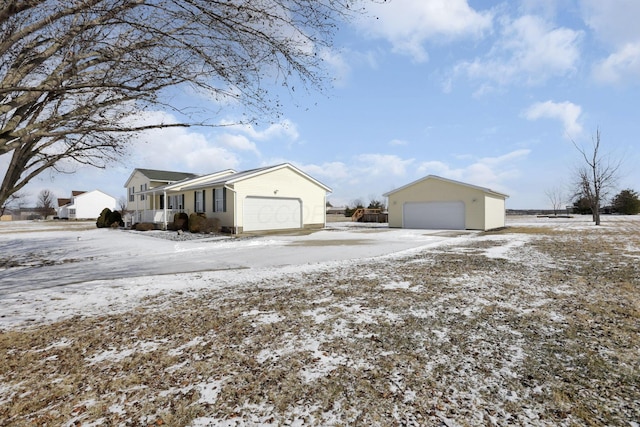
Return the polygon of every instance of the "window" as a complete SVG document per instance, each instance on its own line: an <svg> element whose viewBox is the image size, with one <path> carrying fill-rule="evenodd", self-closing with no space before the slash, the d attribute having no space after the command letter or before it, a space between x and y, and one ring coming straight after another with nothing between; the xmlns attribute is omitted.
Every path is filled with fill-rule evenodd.
<svg viewBox="0 0 640 427"><path fill-rule="evenodd" d="M194 196L194 211L197 212L203 212L205 211L204 206L204 192L202 191L195 191Z"/></svg>
<svg viewBox="0 0 640 427"><path fill-rule="evenodd" d="M135 194L134 196L135 191L135 187L129 187L129 202L134 202L135 200Z"/></svg>
<svg viewBox="0 0 640 427"><path fill-rule="evenodd" d="M224 188L218 188L214 189L214 212L226 212L226 189Z"/></svg>
<svg viewBox="0 0 640 427"><path fill-rule="evenodd" d="M140 191L143 192L147 190L147 184L141 184L140 187ZM145 200L145 194L141 194L140 196L140 200L143 201Z"/></svg>
<svg viewBox="0 0 640 427"><path fill-rule="evenodd" d="M174 196L169 196L169 204L168 208L171 209L182 210L184 205L184 195L172 195Z"/></svg>

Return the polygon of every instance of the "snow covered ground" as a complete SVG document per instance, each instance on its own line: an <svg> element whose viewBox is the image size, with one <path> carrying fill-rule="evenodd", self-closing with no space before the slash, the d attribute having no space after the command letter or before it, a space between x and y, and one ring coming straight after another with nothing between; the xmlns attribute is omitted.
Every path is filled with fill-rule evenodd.
<svg viewBox="0 0 640 427"><path fill-rule="evenodd" d="M242 237L217 236L177 241L166 238L177 237L177 233L160 231L140 232L95 228L93 223L71 223L27 221L0 222L0 253L18 265L0 270L0 328L45 320L54 321L61 317L127 309L142 297L170 290L182 290L211 286L210 281L192 280L185 273L203 272L221 284L246 283L271 274L313 271L319 268L330 268L329 264L401 254L474 236L477 232L469 231L413 230L389 229L386 224L330 223L326 229L311 233L295 233Z"/></svg>
<svg viewBox="0 0 640 427"><path fill-rule="evenodd" d="M586 215L569 218L508 217L508 230L493 233L390 229L380 224L331 223L322 231L235 238L216 236L177 241L175 233L94 229L92 224L20 222L0 224L0 361L0 425L179 425L202 426L351 425L617 425L640 426L640 217L606 216L597 228Z"/></svg>

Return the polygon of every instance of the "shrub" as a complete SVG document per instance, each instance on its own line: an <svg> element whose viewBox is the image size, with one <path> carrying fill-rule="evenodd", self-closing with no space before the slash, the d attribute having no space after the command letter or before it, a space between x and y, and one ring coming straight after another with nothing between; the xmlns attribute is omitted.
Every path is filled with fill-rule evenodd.
<svg viewBox="0 0 640 427"><path fill-rule="evenodd" d="M173 231L177 231L180 230L185 231L189 230L189 217L186 213L183 212L174 214L174 218L173 223L170 224L170 229L168 223L168 228Z"/></svg>
<svg viewBox="0 0 640 427"><path fill-rule="evenodd" d="M144 223L137 223L132 226L132 229L138 231L147 231L154 230L155 228L155 224L146 222L142 222Z"/></svg>
<svg viewBox="0 0 640 427"><path fill-rule="evenodd" d="M119 226L124 226L124 223L122 219L121 213L117 211L112 211L107 217L107 219L104 226L106 227L108 226L114 228L121 227Z"/></svg>
<svg viewBox="0 0 640 427"><path fill-rule="evenodd" d="M189 231L193 233L215 233L220 231L220 220L217 218L208 218L204 216L193 213L189 218Z"/></svg>
<svg viewBox="0 0 640 427"><path fill-rule="evenodd" d="M208 233L216 233L220 232L221 228L220 221L218 218L207 218L206 223L206 227L205 232Z"/></svg>
<svg viewBox="0 0 640 427"><path fill-rule="evenodd" d="M112 215L112 211L108 208L104 208L101 212L100 215L97 220L96 223L97 228L104 228L109 226L110 224L108 221L109 216Z"/></svg>
<svg viewBox="0 0 640 427"><path fill-rule="evenodd" d="M206 217L199 216L198 214L194 213L192 213L189 217L189 226L188 228L191 233L198 233L202 232L205 227L206 219Z"/></svg>

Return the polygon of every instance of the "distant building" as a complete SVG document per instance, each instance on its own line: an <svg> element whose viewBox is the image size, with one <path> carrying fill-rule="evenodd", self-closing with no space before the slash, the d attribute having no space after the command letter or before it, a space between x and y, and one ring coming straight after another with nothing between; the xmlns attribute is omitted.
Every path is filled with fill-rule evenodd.
<svg viewBox="0 0 640 427"><path fill-rule="evenodd" d="M99 190L88 191L90 192L80 191L72 191L71 198L59 198L58 203L57 216L61 219L79 220L82 219L97 219L104 208L108 208L112 211L116 209L116 199L113 197Z"/></svg>

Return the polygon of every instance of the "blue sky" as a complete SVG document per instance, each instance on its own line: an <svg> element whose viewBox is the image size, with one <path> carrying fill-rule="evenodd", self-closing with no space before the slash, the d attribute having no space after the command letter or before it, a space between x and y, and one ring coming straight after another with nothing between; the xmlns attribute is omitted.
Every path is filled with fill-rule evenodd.
<svg viewBox="0 0 640 427"><path fill-rule="evenodd" d="M233 126L150 131L136 140L126 158L105 170L79 168L74 175L44 175L25 189L34 198L43 187L52 190L57 197L68 197L71 191L100 189L118 198L126 194L123 185L134 167L208 173L227 168L242 170L289 161L333 189L328 199L334 206L384 199L381 194L430 174L483 186L508 194L507 208L551 208L546 192L557 187L569 195L575 168L582 163L572 141L589 149L597 128L601 129L602 151L625 160L617 189L640 189L640 30L640 0L528 0L503 2L483 0L394 0L387 4L369 6L370 16L344 25L337 34L334 50L321 52L326 61L326 70L336 81L325 93L297 91L293 100L286 97L281 118L254 126ZM223 109L210 121L225 123L237 120L232 109ZM158 111L150 116L166 118L168 113Z"/></svg>

